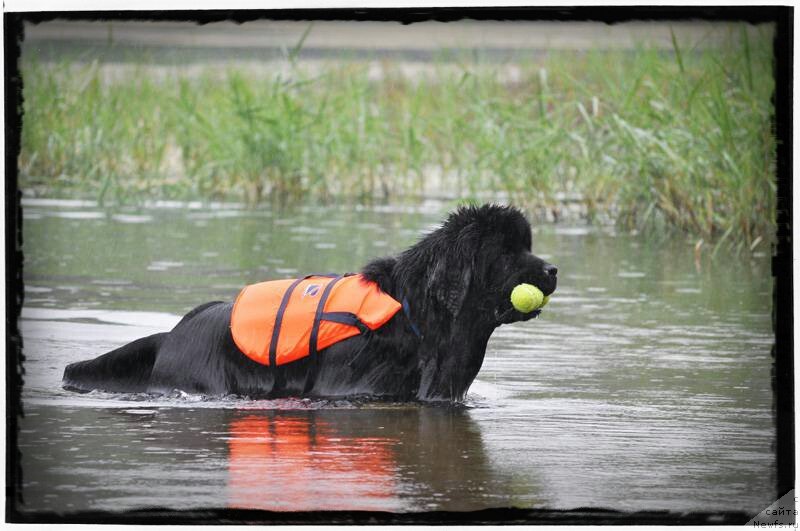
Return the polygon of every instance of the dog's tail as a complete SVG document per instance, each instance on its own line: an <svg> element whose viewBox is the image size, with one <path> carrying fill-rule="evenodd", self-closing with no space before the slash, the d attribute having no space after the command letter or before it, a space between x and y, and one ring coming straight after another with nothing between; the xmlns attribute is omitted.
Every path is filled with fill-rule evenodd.
<svg viewBox="0 0 800 531"><path fill-rule="evenodd" d="M125 393L147 392L152 371L159 351L169 332L156 334L136 340L121 347L93 359L69 364L65 369L62 381L63 388L73 391L86 392L97 390ZM207 308L219 304L218 300L198 306L185 315L173 329L177 328Z"/></svg>
<svg viewBox="0 0 800 531"><path fill-rule="evenodd" d="M72 363L66 367L62 381L63 388L80 392L88 392L96 389L109 392L146 392L157 354L162 342L168 333L160 333L139 339L91 360Z"/></svg>

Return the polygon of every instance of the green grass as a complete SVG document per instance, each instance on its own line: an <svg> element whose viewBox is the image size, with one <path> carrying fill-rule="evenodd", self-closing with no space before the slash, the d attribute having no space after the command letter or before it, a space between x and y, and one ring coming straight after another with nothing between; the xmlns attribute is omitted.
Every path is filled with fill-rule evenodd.
<svg viewBox="0 0 800 531"><path fill-rule="evenodd" d="M267 199L290 201L348 196L362 198L424 194L432 180L440 180L440 188L467 200L492 191L530 209L559 211L564 196L578 197L589 217L611 217L627 230L676 229L709 242L726 242L745 249L773 239L775 202L771 35L756 36L737 30L723 49L698 50L674 41L673 51L648 49L551 53L521 65L514 81L502 80L507 66L481 62L436 62L431 70L412 79L402 75L398 66L386 62L382 79L372 80L365 62L332 62L321 70L309 71L291 54L286 72L263 76L239 67L190 75L181 69L156 77L145 64L110 79L105 64L23 61L24 111L20 162L22 186L45 194L84 196L127 202L149 197L241 197L252 203Z"/></svg>

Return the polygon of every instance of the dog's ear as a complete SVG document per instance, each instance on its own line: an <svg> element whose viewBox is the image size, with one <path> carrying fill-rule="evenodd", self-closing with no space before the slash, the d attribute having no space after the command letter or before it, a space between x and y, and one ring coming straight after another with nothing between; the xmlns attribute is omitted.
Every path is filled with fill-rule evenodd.
<svg viewBox="0 0 800 531"><path fill-rule="evenodd" d="M478 236L468 230L462 230L455 242L445 246L433 267L429 277L428 288L454 317L460 313L474 277L475 257L478 251L477 246Z"/></svg>
<svg viewBox="0 0 800 531"><path fill-rule="evenodd" d="M447 264L453 260L442 259L437 264L429 280L429 288L435 296L453 316L457 316L460 312L469 289L472 278L472 267L459 267Z"/></svg>

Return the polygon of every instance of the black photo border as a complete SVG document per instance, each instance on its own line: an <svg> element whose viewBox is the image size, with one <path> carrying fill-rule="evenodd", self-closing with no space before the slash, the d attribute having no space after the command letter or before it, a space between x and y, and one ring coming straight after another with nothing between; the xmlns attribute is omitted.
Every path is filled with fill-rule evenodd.
<svg viewBox="0 0 800 531"><path fill-rule="evenodd" d="M774 52L774 129L777 140L777 240L772 256L773 294L774 361L772 379L776 425L776 500L795 487L793 328L792 213L793 10L792 6L617 6L504 8L484 7L241 10L173 11L87 11L4 13L5 94L5 246L6 282L6 522L19 523L195 524L431 524L644 524L667 525L700 524L743 524L753 517L742 512L704 512L682 513L666 511L623 512L598 508L578 508L567 510L500 508L466 512L424 512L402 513L346 511L298 512L294 513L216 508L192 510L151 509L122 512L85 512L65 513L20 511L18 503L23 478L17 441L19 417L23 416L20 395L24 374L24 353L18 322L23 300L23 258L21 193L16 179L22 118L22 81L18 65L24 24L53 20L150 20L206 23L222 21L244 22L258 19L297 20L397 21L407 24L431 20L445 22L463 19L484 20L594 21L611 24L639 20L671 21L692 20L737 21L756 23L771 22L775 23Z"/></svg>

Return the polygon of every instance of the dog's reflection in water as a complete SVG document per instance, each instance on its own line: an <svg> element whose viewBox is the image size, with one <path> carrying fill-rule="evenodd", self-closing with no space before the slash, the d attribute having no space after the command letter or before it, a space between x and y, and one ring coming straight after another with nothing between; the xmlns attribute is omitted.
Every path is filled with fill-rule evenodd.
<svg viewBox="0 0 800 531"><path fill-rule="evenodd" d="M284 414L249 414L244 417L233 419L230 426L229 457L228 503L231 508L263 509L285 511L322 510L394 510L402 508L397 496L396 459L394 448L399 441L387 437L338 435L329 421L310 415Z"/></svg>
<svg viewBox="0 0 800 531"><path fill-rule="evenodd" d="M284 511L325 510L421 511L430 510L464 511L542 502L538 480L533 470L521 471L498 465L487 455L481 430L467 408L408 405L387 405L355 408L328 408L301 410L231 410L226 420L230 430L227 438L228 464L228 503L230 507ZM518 499L518 489L527 492L525 500Z"/></svg>

